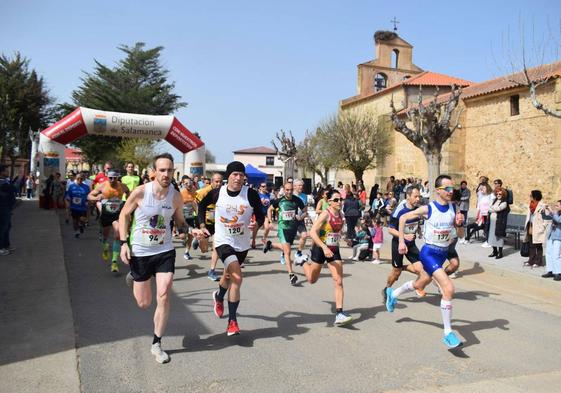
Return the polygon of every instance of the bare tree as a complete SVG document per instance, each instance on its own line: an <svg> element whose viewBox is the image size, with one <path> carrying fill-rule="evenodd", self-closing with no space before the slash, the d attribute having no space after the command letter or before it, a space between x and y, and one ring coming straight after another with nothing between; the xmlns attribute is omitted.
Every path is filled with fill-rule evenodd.
<svg viewBox="0 0 561 393"><path fill-rule="evenodd" d="M288 136L284 130L281 130L275 134L278 146L273 139L271 142L277 154L281 159L284 163L285 170L283 174L285 178L290 177L294 177L294 170L297 153L297 147L295 139L290 130Z"/></svg>
<svg viewBox="0 0 561 393"><path fill-rule="evenodd" d="M451 126L452 115L455 109L458 105L462 89L452 85L452 89L446 99L438 97L438 88L435 92L432 99L428 104L423 103L422 89L420 86L417 105L405 110L404 116L397 111L394 105L393 98L390 105L392 110L391 118L396 131L400 132L412 143L422 151L427 161L429 184L433 185L435 180L440 174L440 166L442 158L441 150L444 144L452 135L455 130L460 127L459 120L461 113L461 109L457 111L455 124ZM412 127L408 127L408 123L412 123ZM407 121L403 119L406 117Z"/></svg>
<svg viewBox="0 0 561 393"><path fill-rule="evenodd" d="M307 131L303 141L298 144L297 151L296 160L299 166L320 176L322 184L326 185L328 182L328 176L329 170L335 167L337 163L337 158L333 153L333 141L329 140L325 131L319 126L314 134Z"/></svg>
<svg viewBox="0 0 561 393"><path fill-rule="evenodd" d="M357 181L362 179L365 171L376 167L378 161L384 159L389 153L389 132L378 121L376 114L369 111L348 110L328 118L320 127L325 133L326 143L333 148L330 153L336 161L336 167L352 171Z"/></svg>

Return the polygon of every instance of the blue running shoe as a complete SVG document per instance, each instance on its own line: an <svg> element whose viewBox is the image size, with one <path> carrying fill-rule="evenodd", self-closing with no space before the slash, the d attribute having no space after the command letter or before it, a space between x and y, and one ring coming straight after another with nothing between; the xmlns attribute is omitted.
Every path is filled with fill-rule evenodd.
<svg viewBox="0 0 561 393"><path fill-rule="evenodd" d="M393 295L393 289L388 287L387 289L386 287L386 307L388 312L393 312L394 310L395 305L397 301L397 300Z"/></svg>
<svg viewBox="0 0 561 393"><path fill-rule="evenodd" d="M284 265L285 263L285 259L284 254L281 254L280 261L280 263Z"/></svg>
<svg viewBox="0 0 561 393"><path fill-rule="evenodd" d="M462 345L462 343L459 339L454 332L450 332L450 333L446 335L443 339L443 343L449 348L454 348L458 347Z"/></svg>
<svg viewBox="0 0 561 393"><path fill-rule="evenodd" d="M215 272L215 270L209 270L207 276L210 280L215 282L220 280L220 279Z"/></svg>

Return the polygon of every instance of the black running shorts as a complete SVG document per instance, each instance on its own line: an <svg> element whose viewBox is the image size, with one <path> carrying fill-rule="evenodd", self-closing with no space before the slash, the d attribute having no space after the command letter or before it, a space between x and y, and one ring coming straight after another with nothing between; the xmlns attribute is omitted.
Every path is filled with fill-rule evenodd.
<svg viewBox="0 0 561 393"><path fill-rule="evenodd" d="M333 257L329 258L326 257L322 248L314 244L311 250L311 260L316 263L321 264L328 262L328 263L336 261L341 261L342 259L340 255L339 247L330 248L334 254Z"/></svg>
<svg viewBox="0 0 561 393"><path fill-rule="evenodd" d="M248 250L242 251L236 251L231 245L224 244L216 247L217 254L219 258L223 262L226 267L231 263L237 261L240 265L243 264L248 253Z"/></svg>
<svg viewBox="0 0 561 393"><path fill-rule="evenodd" d="M70 209L71 217L75 219L79 219L82 217L87 217L86 210L78 210Z"/></svg>
<svg viewBox="0 0 561 393"><path fill-rule="evenodd" d="M157 273L174 273L175 269L175 262L176 254L175 249L158 254L147 256L131 256L130 262L131 274L134 280L138 282L143 282L148 280Z"/></svg>
<svg viewBox="0 0 561 393"><path fill-rule="evenodd" d="M414 241L410 243L406 243L408 250L407 254L404 255L399 253L398 248L399 250L399 241L395 236L392 240L392 247L391 251L392 255L392 266L396 268L403 269L403 257L405 256L410 263L420 262L419 255L419 251Z"/></svg>
<svg viewBox="0 0 561 393"><path fill-rule="evenodd" d="M119 213L115 214L110 214L102 213L100 216L100 222L103 228L104 227L111 226L114 221L118 221L119 219Z"/></svg>

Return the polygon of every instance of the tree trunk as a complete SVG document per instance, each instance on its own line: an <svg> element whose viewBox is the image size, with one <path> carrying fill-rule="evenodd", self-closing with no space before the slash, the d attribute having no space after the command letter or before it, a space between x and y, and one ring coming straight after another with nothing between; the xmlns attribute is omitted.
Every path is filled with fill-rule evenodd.
<svg viewBox="0 0 561 393"><path fill-rule="evenodd" d="M430 152L429 153L425 152L425 157L427 162L428 170L428 176L429 188L431 191L431 196L434 197L435 187L435 182L436 178L440 175L440 165L442 157L440 153L436 153Z"/></svg>
<svg viewBox="0 0 561 393"><path fill-rule="evenodd" d="M358 181L361 180L361 181L363 180L363 176L364 172L363 170L354 170L353 172L355 176L355 184L358 184Z"/></svg>

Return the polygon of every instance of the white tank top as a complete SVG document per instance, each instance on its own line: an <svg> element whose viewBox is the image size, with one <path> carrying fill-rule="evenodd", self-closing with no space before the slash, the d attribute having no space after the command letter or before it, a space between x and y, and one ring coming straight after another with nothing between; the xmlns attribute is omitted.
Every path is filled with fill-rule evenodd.
<svg viewBox="0 0 561 393"><path fill-rule="evenodd" d="M440 247L448 247L452 239L455 219L454 203L448 203L448 207L445 212L441 212L436 205L434 201L431 201L429 205L430 209L430 217L424 221L424 231L425 243Z"/></svg>
<svg viewBox="0 0 561 393"><path fill-rule="evenodd" d="M131 251L133 256L149 256L165 252L174 249L172 241L171 221L174 213L173 201L176 191L173 187L169 187L165 198L160 200L155 198L153 191L153 182L145 184L143 200L135 210L130 238L132 247Z"/></svg>
<svg viewBox="0 0 561 393"><path fill-rule="evenodd" d="M229 245L239 252L248 250L250 248L251 232L248 228L253 213L253 209L250 205L248 199L248 187L243 185L239 194L234 197L229 196L227 192L227 186L222 186L219 192L219 196L215 208L215 232L214 239L215 247L226 244Z"/></svg>

